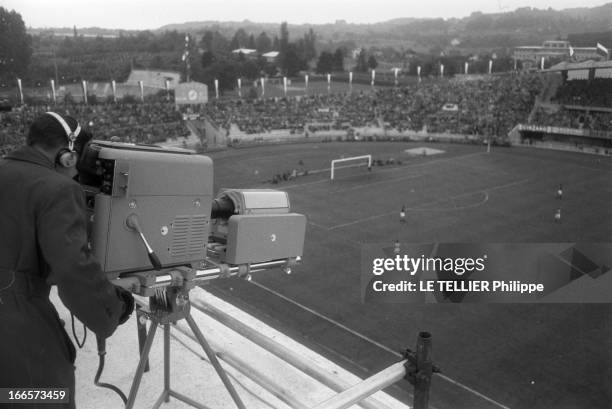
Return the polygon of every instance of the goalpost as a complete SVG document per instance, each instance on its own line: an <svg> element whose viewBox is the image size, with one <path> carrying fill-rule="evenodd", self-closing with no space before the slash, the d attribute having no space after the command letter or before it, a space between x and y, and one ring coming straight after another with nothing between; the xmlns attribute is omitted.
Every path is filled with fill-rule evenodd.
<svg viewBox="0 0 612 409"><path fill-rule="evenodd" d="M369 153L368 155L363 155L359 156L336 159L331 161L331 180L334 180L335 170L342 168L358 166L362 166L363 161L367 159L368 170L371 170L372 166L372 157ZM337 166L337 164L345 162L357 162L357 164L351 165L351 164L343 166Z"/></svg>

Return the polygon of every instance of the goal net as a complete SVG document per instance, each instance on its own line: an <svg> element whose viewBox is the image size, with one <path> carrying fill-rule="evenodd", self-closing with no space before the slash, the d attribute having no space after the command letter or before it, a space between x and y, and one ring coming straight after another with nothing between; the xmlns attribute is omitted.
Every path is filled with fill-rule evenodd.
<svg viewBox="0 0 612 409"><path fill-rule="evenodd" d="M350 157L335 159L331 161L331 180L334 180L335 175L337 170L339 169L352 167L365 166L367 165L368 170L371 170L372 164L372 156L370 154L366 155Z"/></svg>

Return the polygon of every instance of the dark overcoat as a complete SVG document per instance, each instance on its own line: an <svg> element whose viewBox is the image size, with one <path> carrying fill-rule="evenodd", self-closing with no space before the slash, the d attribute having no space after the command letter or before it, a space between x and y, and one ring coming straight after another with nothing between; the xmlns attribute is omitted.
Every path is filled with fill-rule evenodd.
<svg viewBox="0 0 612 409"><path fill-rule="evenodd" d="M71 403L67 405L39 405L45 409L74 407L74 371L75 349L65 330L56 310L49 299L50 286L56 285L62 302L78 319L99 336L107 337L113 333L125 308L118 291L107 279L88 249L86 233L86 218L84 193L79 184L54 170L54 163L33 147L24 147L0 160L0 388L51 387L70 388ZM21 409L38 407L34 405L17 404L9 407Z"/></svg>

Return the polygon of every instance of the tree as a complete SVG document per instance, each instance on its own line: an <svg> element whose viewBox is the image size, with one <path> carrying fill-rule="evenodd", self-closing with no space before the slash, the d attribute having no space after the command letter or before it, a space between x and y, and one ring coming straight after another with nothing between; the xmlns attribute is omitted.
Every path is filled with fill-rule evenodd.
<svg viewBox="0 0 612 409"><path fill-rule="evenodd" d="M23 76L26 72L32 56L32 37L26 33L26 28L21 15L14 11L9 11L3 7L0 7L0 77L8 79L17 76Z"/></svg>
<svg viewBox="0 0 612 409"><path fill-rule="evenodd" d="M365 50L361 49L359 53L357 58L357 62L355 67L355 71L360 72L367 72L368 68L368 67Z"/></svg>
<svg viewBox="0 0 612 409"><path fill-rule="evenodd" d="M368 58L368 60L367 64L370 69L374 70L378 65L376 58L372 55Z"/></svg>
<svg viewBox="0 0 612 409"><path fill-rule="evenodd" d="M294 76L300 71L306 69L307 65L306 61L300 57L299 52L295 44L289 44L286 51L284 55L284 59L281 63L281 67L283 67L283 71L285 75L290 76Z"/></svg>
<svg viewBox="0 0 612 409"><path fill-rule="evenodd" d="M323 51L319 56L316 67L316 72L321 74L330 73L334 70L334 57L330 52Z"/></svg>
<svg viewBox="0 0 612 409"><path fill-rule="evenodd" d="M338 48L335 52L333 56L333 71L339 72L344 71L344 55L342 49Z"/></svg>
<svg viewBox="0 0 612 409"><path fill-rule="evenodd" d="M209 66L217 60L215 54L211 51L206 51L202 52L201 63L202 67L205 68Z"/></svg>
<svg viewBox="0 0 612 409"><path fill-rule="evenodd" d="M229 41L221 34L217 31L213 31L208 30L204 34L200 42L200 46L202 49L210 51L217 55L227 55L231 51Z"/></svg>
<svg viewBox="0 0 612 409"><path fill-rule="evenodd" d="M309 33L304 34L304 57L308 62L316 57L316 47L315 49L316 38L315 33L311 27L308 32Z"/></svg>
<svg viewBox="0 0 612 409"><path fill-rule="evenodd" d="M282 22L280 28L280 38L278 43L278 47L279 53L278 59L281 71L281 72L286 74L288 70L288 65L291 64L290 58L288 55L289 35L286 22Z"/></svg>
<svg viewBox="0 0 612 409"><path fill-rule="evenodd" d="M247 47L249 41L249 37L245 30L241 28L239 28L234 35L230 43L230 49L233 50Z"/></svg>
<svg viewBox="0 0 612 409"><path fill-rule="evenodd" d="M289 35L288 31L287 24L288 23L285 22L281 23L280 31L279 50L281 54L287 51L287 48L289 44Z"/></svg>
<svg viewBox="0 0 612 409"><path fill-rule="evenodd" d="M272 50L272 41L265 32L261 32L255 41L255 47L259 53L264 53Z"/></svg>

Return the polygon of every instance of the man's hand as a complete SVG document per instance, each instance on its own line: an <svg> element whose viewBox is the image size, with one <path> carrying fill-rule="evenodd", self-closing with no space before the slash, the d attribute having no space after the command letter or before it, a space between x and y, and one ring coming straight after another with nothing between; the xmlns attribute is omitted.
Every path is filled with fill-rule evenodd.
<svg viewBox="0 0 612 409"><path fill-rule="evenodd" d="M124 309L122 314L119 319L119 325L125 323L129 318L134 309L134 299L132 293L120 287L116 287L117 292L119 297L123 300L124 304Z"/></svg>

